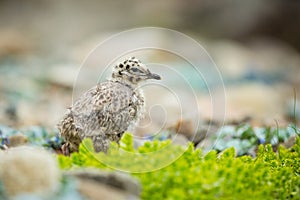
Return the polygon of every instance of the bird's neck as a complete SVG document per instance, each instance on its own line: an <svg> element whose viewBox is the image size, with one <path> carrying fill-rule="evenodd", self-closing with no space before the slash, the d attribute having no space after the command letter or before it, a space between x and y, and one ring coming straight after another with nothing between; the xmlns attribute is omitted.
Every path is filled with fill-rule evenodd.
<svg viewBox="0 0 300 200"><path fill-rule="evenodd" d="M110 81L115 82L117 82L127 86L133 89L139 88L136 86L139 86L135 83L133 83L128 80L117 77L115 78L111 78Z"/></svg>

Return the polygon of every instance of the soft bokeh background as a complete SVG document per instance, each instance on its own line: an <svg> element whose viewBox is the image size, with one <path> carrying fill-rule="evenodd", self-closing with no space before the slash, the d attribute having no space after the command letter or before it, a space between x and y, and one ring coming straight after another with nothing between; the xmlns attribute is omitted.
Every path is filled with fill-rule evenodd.
<svg viewBox="0 0 300 200"><path fill-rule="evenodd" d="M207 0L199 1L182 1L178 0L152 1L139 1L135 0L125 1L40 1L36 0L18 1L0 0L0 124L18 127L37 125L53 127L63 115L66 108L71 105L73 84L76 78L78 69L85 58L94 47L108 37L118 32L137 27L156 26L173 29L188 35L203 45L219 68L225 83L226 95L226 122L241 121L249 117L254 125L276 125L275 120L281 125L286 125L293 118L294 88L298 97L297 101L299 105L300 87L300 25L300 2L291 0L285 1L267 1L255 0L246 2L237 0L211 1ZM210 119L212 115L210 98L208 94L200 90L201 98L197 99L200 105L202 119ZM97 82L90 77L95 67L87 68L86 79L81 82L81 90L87 89L87 85ZM215 87L212 91L215 95L222 94L222 87ZM155 102L165 99L162 93L156 93ZM161 116L153 114L159 124ZM298 105L296 114L300 117L300 110ZM164 43L164 35L159 40ZM176 117L168 123L176 122ZM213 120L222 120L217 117Z"/></svg>

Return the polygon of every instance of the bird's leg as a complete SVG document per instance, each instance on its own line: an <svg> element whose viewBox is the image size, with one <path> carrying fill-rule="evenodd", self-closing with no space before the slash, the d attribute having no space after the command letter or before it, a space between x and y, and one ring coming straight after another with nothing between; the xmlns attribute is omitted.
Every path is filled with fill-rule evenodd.
<svg viewBox="0 0 300 200"><path fill-rule="evenodd" d="M106 136L100 135L95 136L89 137L92 139L95 152L102 152L107 153L107 151L109 147L110 143L110 141Z"/></svg>
<svg viewBox="0 0 300 200"><path fill-rule="evenodd" d="M63 155L68 156L70 155L70 147L69 143L64 143L66 144L63 144L61 148Z"/></svg>
<svg viewBox="0 0 300 200"><path fill-rule="evenodd" d="M120 147L120 141L123 135L124 135L124 130L123 132L119 132L117 135L117 137L116 141L118 145L119 149Z"/></svg>

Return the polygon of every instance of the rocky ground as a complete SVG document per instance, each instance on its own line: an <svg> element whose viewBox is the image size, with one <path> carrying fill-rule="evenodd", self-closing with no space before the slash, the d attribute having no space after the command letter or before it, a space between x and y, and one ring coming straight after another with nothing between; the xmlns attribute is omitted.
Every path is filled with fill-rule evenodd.
<svg viewBox="0 0 300 200"><path fill-rule="evenodd" d="M262 133L266 133L265 127L279 128L283 135L270 139L275 148L280 144L291 146L294 142L295 135L292 130L283 128L294 122L294 117L299 118L300 114L299 107L294 108L294 103L299 104L300 85L298 79L300 59L298 52L282 44L263 42L254 42L246 46L229 40L215 41L205 40L205 44L213 60L222 74L224 88L219 85L212 86L209 91L188 74L193 72L186 66L179 63L174 67L190 80L198 95L194 96L184 90L181 80L169 76L162 68L161 72L165 78L164 85L172 89L180 98L178 102L172 93L157 87L145 87L145 95L147 103L147 112L145 118L137 128L131 131L136 135L136 146L143 144L146 140L161 139L171 139L174 144L186 146L189 142L193 142L196 148L201 148L207 151L214 149L220 151L233 145L238 151L239 155L250 155L255 156L257 144L266 142L266 138L258 136ZM62 141L57 135L56 123L60 120L66 109L72 102L72 98L97 82L97 77L93 73L95 66L85 68L80 75L83 79L76 79L78 75L77 70L81 63L77 60L57 60L53 63L41 60L32 53L29 43L25 38L10 35L0 43L1 50L0 85L0 119L2 139L2 149L8 149L1 152L1 179L6 180L22 179L19 186L9 182L2 183L9 188L6 192L12 196L26 192L39 195L54 192L62 197L63 192L53 186L59 185L62 177L66 178L66 186L71 188L64 195L69 198L78 198L82 195L96 200L100 194L105 199L138 199L140 189L138 184L129 177L117 174L104 174L100 172L88 171L84 172L78 171L60 174L55 162L49 153L37 148L29 149L25 160L23 147L11 148L23 144L33 144L46 147L59 154ZM246 126L240 130L241 134L247 133L247 140L229 134L237 130L236 125L242 125ZM10 37L16 37L12 40L21 40L16 44L4 44ZM154 52L151 58L158 62L163 58ZM77 186L68 185L70 179L77 179ZM49 179L43 177L44 172L55 174ZM164 58L163 62L172 66L175 62ZM29 181L34 178L38 183L43 182L43 186ZM33 173L24 173L24 170L35 169ZM107 182L107 176L111 177L116 182ZM257 128L248 132L247 125ZM34 159L39 159L39 165L35 165ZM72 90L75 82L77 91ZM20 166L15 169L7 166ZM293 96L297 95L296 102Z"/></svg>
<svg viewBox="0 0 300 200"><path fill-rule="evenodd" d="M87 4L75 3L70 6L64 3L54 5L47 3L21 4L22 9L14 3L2 0L0 9L0 153L0 199L3 191L16 199L32 199L41 194L49 194L49 199L79 199L83 196L92 199L137 199L142 189L137 181L123 173L108 173L95 170L63 172L59 170L52 154L61 154L60 148L63 142L58 136L56 125L63 115L65 111L82 92L101 81L109 74L108 70L113 64L108 65L104 60L112 55L112 50L106 50L95 56L90 55L91 51L104 40L124 29L124 24L130 25L143 24L159 21L156 25L178 28L201 44L203 49L200 53L178 41L174 42L170 36L161 33L147 34L147 41L154 44L163 44L173 49L180 46L181 50L194 58L199 58L201 64L197 67L199 74L195 73L195 68L178 55L158 50L142 50L127 54L139 56L157 73L163 75L163 80L157 85L143 85L147 106L145 117L135 129L129 130L134 134L136 147L149 140L162 140L171 139L174 144L186 146L190 141L198 148L208 151L212 149L221 151L230 146L235 146L238 155L250 155L255 157L258 144L271 143L275 151L280 144L290 148L295 141L296 125L300 127L300 73L299 30L290 25L291 17L298 19L299 13L293 4L258 2L248 5L237 3L235 7L230 6L227 1L222 6L204 1L200 10L193 7L198 5L195 1L191 4L164 2L157 11L167 13L158 21L156 12L149 12L148 8L156 8L152 3L142 4L108 3L100 7L98 2ZM131 37L123 38L123 43L110 48L116 49L132 45ZM231 9L240 10L249 7L248 12L234 13ZM281 23L282 28L278 32L277 23ZM137 18L138 13L142 13L144 18ZM283 12L277 12L282 8ZM115 14L111 16L112 10Z"/></svg>

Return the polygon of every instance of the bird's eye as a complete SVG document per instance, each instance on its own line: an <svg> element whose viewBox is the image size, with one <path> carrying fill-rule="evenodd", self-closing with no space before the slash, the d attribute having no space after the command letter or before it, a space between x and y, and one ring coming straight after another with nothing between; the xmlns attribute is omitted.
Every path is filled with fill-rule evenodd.
<svg viewBox="0 0 300 200"><path fill-rule="evenodd" d="M144 72L139 69L134 67L134 68L131 69L132 73L133 72L143 73Z"/></svg>
<svg viewBox="0 0 300 200"><path fill-rule="evenodd" d="M136 68L132 68L132 70L131 68L132 72L137 72L139 70Z"/></svg>

